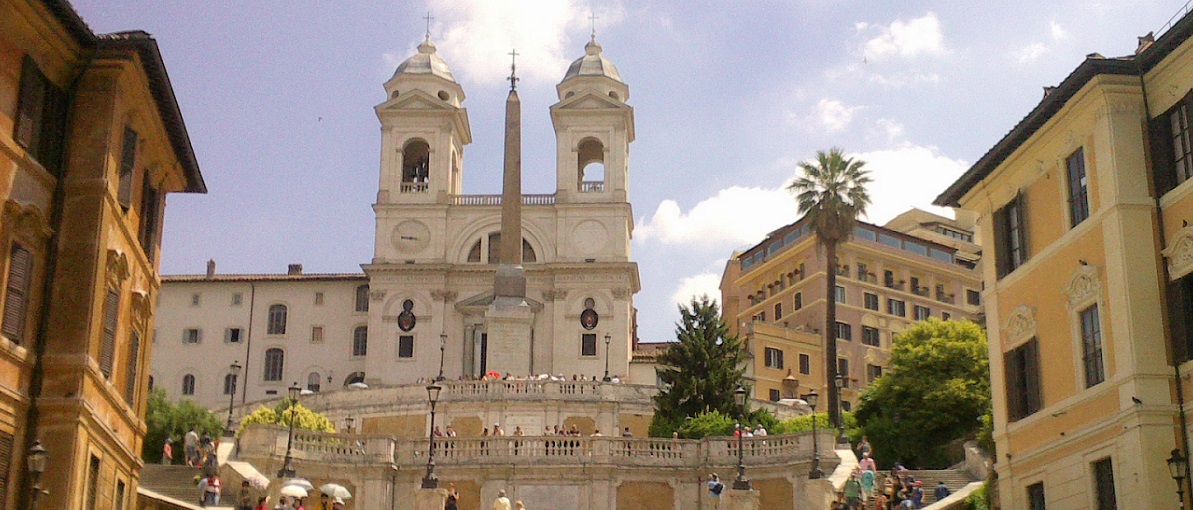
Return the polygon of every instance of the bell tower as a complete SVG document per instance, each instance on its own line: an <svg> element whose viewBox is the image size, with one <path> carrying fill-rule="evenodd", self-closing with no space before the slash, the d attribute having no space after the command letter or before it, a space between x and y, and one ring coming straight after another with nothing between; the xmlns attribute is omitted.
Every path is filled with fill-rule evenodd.
<svg viewBox="0 0 1193 510"><path fill-rule="evenodd" d="M634 139L633 108L626 104L629 97L629 88L623 81L615 66L606 58L594 35L592 39L585 47L585 55L572 63L563 79L557 86L559 101L550 108L557 141L557 202L568 203L628 202L629 145Z"/></svg>
<svg viewBox="0 0 1193 510"><path fill-rule="evenodd" d="M455 80L446 63L438 55L428 35L415 54L399 65L393 77L384 84L387 100L374 108L382 128L382 149L378 204L446 203L448 195L461 194L462 180L463 148L472 141L466 108L462 106L465 96L462 88Z"/></svg>

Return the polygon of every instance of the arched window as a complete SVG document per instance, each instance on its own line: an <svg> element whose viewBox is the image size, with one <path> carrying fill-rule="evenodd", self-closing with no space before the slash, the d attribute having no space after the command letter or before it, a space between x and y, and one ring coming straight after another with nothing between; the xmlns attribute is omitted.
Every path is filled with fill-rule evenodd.
<svg viewBox="0 0 1193 510"><path fill-rule="evenodd" d="M500 256L501 234L499 231L488 235L487 263L493 264L497 264L501 263ZM537 255L533 248L527 240L523 237L522 242L522 263L533 263L537 262ZM478 240L471 249L468 258L468 262L480 262L481 242Z"/></svg>
<svg viewBox="0 0 1193 510"><path fill-rule="evenodd" d="M224 384L223 395L232 395L235 390L238 376L234 374L225 374Z"/></svg>
<svg viewBox="0 0 1193 510"><path fill-rule="evenodd" d="M523 239L522 246L522 257L524 263L532 263L537 262L536 258L536 254L532 247L525 239Z"/></svg>
<svg viewBox="0 0 1193 510"><path fill-rule="evenodd" d="M366 285L361 285L356 288L355 301L355 312L367 312L369 308L369 285L365 284Z"/></svg>
<svg viewBox="0 0 1193 510"><path fill-rule="evenodd" d="M344 382L344 387L354 383L363 383L365 379L365 372L354 372L347 377Z"/></svg>
<svg viewBox="0 0 1193 510"><path fill-rule="evenodd" d="M593 138L586 138L580 142L577 149L579 192L598 192L604 190L605 172L605 165L604 146L600 141Z"/></svg>
<svg viewBox="0 0 1193 510"><path fill-rule="evenodd" d="M271 348L266 351L265 355L264 378L265 381L281 381L283 377L284 363L284 353L282 349L278 348Z"/></svg>
<svg viewBox="0 0 1193 510"><path fill-rule="evenodd" d="M501 262L500 257L501 234L498 232L489 234L488 239L488 255L487 262L491 264L497 264Z"/></svg>
<svg viewBox="0 0 1193 510"><path fill-rule="evenodd" d="M319 392L321 387L320 380L321 382L320 376L318 372L312 372L308 374L307 389L313 392Z"/></svg>
<svg viewBox="0 0 1193 510"><path fill-rule="evenodd" d="M354 329L353 336L353 345L352 356L367 356L367 333L368 331L366 326L359 326Z"/></svg>
<svg viewBox="0 0 1193 510"><path fill-rule="evenodd" d="M287 317L287 306L280 304L270 305L268 312L268 319L267 334L276 335L283 335L286 333Z"/></svg>
<svg viewBox="0 0 1193 510"><path fill-rule="evenodd" d="M402 162L402 184L426 183L429 178L429 145L423 140L412 140L403 147ZM412 187L403 186L402 192L412 192L417 190ZM423 189L417 191L426 191Z"/></svg>
<svg viewBox="0 0 1193 510"><path fill-rule="evenodd" d="M467 262L473 263L477 263L481 262L481 241L477 240L470 250L467 258Z"/></svg>
<svg viewBox="0 0 1193 510"><path fill-rule="evenodd" d="M186 374L182 379L182 395L190 396L194 394L195 390L195 379L194 375L190 374Z"/></svg>

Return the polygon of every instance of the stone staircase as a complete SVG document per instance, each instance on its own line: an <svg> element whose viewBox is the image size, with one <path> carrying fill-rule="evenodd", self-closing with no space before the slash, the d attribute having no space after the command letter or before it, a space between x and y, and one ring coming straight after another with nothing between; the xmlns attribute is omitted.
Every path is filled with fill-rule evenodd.
<svg viewBox="0 0 1193 510"><path fill-rule="evenodd" d="M934 491L939 481L943 481L953 494L976 480L963 470L957 469L944 469L942 470L910 470L905 473L921 483L924 494L923 506L926 507L936 502ZM881 472L876 481L876 491L883 487L889 472ZM870 510L875 509L873 501L866 508Z"/></svg>
<svg viewBox="0 0 1193 510"><path fill-rule="evenodd" d="M199 499L199 490L194 478L203 474L201 468L178 465L146 464L143 468L141 474L140 485L161 495L197 506ZM221 494L221 507L207 507L210 508L223 508L225 504L230 509L232 494L225 485Z"/></svg>

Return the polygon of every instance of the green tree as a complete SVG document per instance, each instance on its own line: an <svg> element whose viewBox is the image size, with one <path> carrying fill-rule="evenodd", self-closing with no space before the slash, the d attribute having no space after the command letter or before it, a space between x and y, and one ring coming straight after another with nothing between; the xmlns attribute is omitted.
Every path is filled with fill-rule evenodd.
<svg viewBox="0 0 1193 510"><path fill-rule="evenodd" d="M223 424L217 415L187 399L183 400L176 405L169 401L164 390L158 387L149 393L146 415L147 431L142 451L142 459L155 464L161 461L163 446L168 438L173 442L174 464L183 464L185 456L182 443L185 434L193 427L199 435L207 434L213 437L219 437L223 430Z"/></svg>
<svg viewBox="0 0 1193 510"><path fill-rule="evenodd" d="M698 439L713 436L728 436L733 435L735 426L738 421L736 415L727 415L715 410L701 413L690 419L685 419L677 430L679 437L685 439ZM749 427L763 426L769 431L773 430L780 424L771 413L765 409L756 409L747 415L745 423Z"/></svg>
<svg viewBox="0 0 1193 510"><path fill-rule="evenodd" d="M702 413L715 411L728 416L738 416L734 396L735 389L743 383L744 369L743 361L744 343L736 337L730 335L717 306L707 295L692 299L690 305L680 305L681 321L676 324L677 341L655 359L660 366L657 373L665 388L655 397L656 410L650 429L650 435L665 438L684 424L685 418L698 416Z"/></svg>
<svg viewBox="0 0 1193 510"><path fill-rule="evenodd" d="M977 433L991 404L987 339L983 329L970 321L945 321L933 318L910 326L895 337L889 364L884 375L875 381L862 396L856 412L858 420L873 445L876 459L885 466L898 461L911 467L930 468L946 467L949 462L944 447L948 443Z"/></svg>
<svg viewBox="0 0 1193 510"><path fill-rule="evenodd" d="M827 400L827 407L831 421L835 424L841 424L838 409L839 394L834 382L837 372L836 307L835 294L838 260L838 247L847 242L851 237L857 218L864 213L871 200L865 186L871 182L868 172L862 169L864 161L846 157L840 148L832 148L827 152L818 150L815 162L801 162L798 166L803 174L788 186L788 190L795 194L799 212L815 234L826 255L826 309L824 329Z"/></svg>
<svg viewBox="0 0 1193 510"><path fill-rule="evenodd" d="M261 406L241 420L237 433L237 438L249 425L260 424L289 426L292 417L294 429L334 433L336 428L333 422L323 414L311 410L300 403L284 398L276 407L272 408Z"/></svg>

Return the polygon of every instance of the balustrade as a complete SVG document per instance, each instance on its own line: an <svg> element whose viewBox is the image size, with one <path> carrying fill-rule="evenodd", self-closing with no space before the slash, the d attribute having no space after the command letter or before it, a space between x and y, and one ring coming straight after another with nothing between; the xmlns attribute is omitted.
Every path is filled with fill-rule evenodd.
<svg viewBox="0 0 1193 510"><path fill-rule="evenodd" d="M603 181L582 181L580 184L580 193L597 192L603 192L605 187Z"/></svg>
<svg viewBox="0 0 1193 510"><path fill-rule="evenodd" d="M450 195L450 201L451 205L469 206L499 206L502 202L502 195L498 194L483 195ZM555 194L528 194L522 196L523 205L551 205L555 204Z"/></svg>
<svg viewBox="0 0 1193 510"><path fill-rule="evenodd" d="M425 182L403 182L400 186L400 193L427 193L429 190L429 183Z"/></svg>

